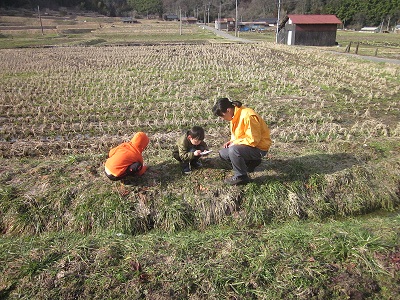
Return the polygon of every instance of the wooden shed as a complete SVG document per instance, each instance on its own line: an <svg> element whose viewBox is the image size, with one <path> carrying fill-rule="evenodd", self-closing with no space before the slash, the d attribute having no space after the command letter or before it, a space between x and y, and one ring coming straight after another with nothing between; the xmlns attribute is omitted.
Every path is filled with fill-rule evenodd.
<svg viewBox="0 0 400 300"><path fill-rule="evenodd" d="M164 21L178 21L179 19L178 15L174 14L164 14L163 17Z"/></svg>
<svg viewBox="0 0 400 300"><path fill-rule="evenodd" d="M335 46L337 29L338 25L342 24L340 20L334 15L295 15L290 14L284 20L280 26L278 34L278 42L283 44L292 45L322 46Z"/></svg>
<svg viewBox="0 0 400 300"><path fill-rule="evenodd" d="M181 19L182 23L187 24L196 24L198 20L197 19L196 17L182 17Z"/></svg>
<svg viewBox="0 0 400 300"><path fill-rule="evenodd" d="M215 29L226 31L234 31L235 29L235 19L233 18L223 18L221 19L216 19L215 22Z"/></svg>
<svg viewBox="0 0 400 300"><path fill-rule="evenodd" d="M133 17L124 17L126 18L122 18L121 21L124 23L138 23L138 22L137 20L132 18Z"/></svg>

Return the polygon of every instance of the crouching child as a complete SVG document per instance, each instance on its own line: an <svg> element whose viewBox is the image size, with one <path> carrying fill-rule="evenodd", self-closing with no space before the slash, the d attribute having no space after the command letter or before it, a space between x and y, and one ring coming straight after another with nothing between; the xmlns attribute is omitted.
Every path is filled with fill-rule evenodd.
<svg viewBox="0 0 400 300"><path fill-rule="evenodd" d="M173 152L173 157L180 162L181 168L183 174L190 174L192 169L202 168L202 164L200 161L201 153L206 150L208 150L208 145L204 142L205 134L204 129L199 126L193 126L191 129L179 137L176 143L175 148Z"/></svg>
<svg viewBox="0 0 400 300"><path fill-rule="evenodd" d="M106 160L105 167L105 171L106 175L109 179L113 181L117 181L125 178L128 176L135 176L142 175L147 171L147 166L144 165L142 153L145 149L149 143L149 139L147 135L143 132L137 132L129 142L125 142L110 150L108 159Z"/></svg>

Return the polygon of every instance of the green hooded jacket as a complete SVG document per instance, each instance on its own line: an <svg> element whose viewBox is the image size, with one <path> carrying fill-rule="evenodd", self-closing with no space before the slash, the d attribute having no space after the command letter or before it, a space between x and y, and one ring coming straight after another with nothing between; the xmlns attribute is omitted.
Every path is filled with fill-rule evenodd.
<svg viewBox="0 0 400 300"><path fill-rule="evenodd" d="M187 162L199 157L194 156L194 151L197 150L202 150L200 151L208 150L208 148L207 144L203 141L198 145L193 145L188 138L188 132L186 132L186 133L179 137L179 138L176 143L173 153L174 158L178 160L179 161L185 161Z"/></svg>

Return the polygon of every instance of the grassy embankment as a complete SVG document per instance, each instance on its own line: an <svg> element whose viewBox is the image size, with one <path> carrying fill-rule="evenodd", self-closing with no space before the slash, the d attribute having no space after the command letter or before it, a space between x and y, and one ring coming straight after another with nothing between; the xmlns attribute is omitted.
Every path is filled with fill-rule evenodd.
<svg viewBox="0 0 400 300"><path fill-rule="evenodd" d="M82 47L0 50L2 60L0 97L2 109L1 118L0 226L1 298L24 298L158 299L181 298L340 299L351 298L393 299L399 296L399 234L399 145L400 127L399 66L350 60L313 49L279 46L268 43L245 45L225 44L197 28L186 38L197 43L207 35L204 45L185 44L167 35L155 37L149 32L145 41L155 45L128 47ZM270 125L274 143L268 157L252 176L254 182L244 187L228 187L221 183L232 171L214 155L205 160L205 168L184 177L170 154L174 143L180 132L195 124L205 126L207 133L206 140L215 153L228 137L228 125L213 117L210 110L218 96L228 96L256 109ZM147 132L152 140L144 156L150 168L145 175L125 185L110 182L103 174L103 165L109 148L129 139L138 129ZM143 44L143 39L131 37L113 42ZM1 48L8 48L8 40L0 39ZM169 42L168 46L155 44Z"/></svg>

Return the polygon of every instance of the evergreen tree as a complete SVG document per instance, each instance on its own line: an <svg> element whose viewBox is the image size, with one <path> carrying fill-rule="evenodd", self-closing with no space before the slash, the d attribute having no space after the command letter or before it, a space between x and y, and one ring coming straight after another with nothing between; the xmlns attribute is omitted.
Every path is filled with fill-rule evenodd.
<svg viewBox="0 0 400 300"><path fill-rule="evenodd" d="M128 0L128 4L132 7L133 10L137 11L140 15L156 14L160 16L162 16L163 12L163 5L162 0Z"/></svg>

